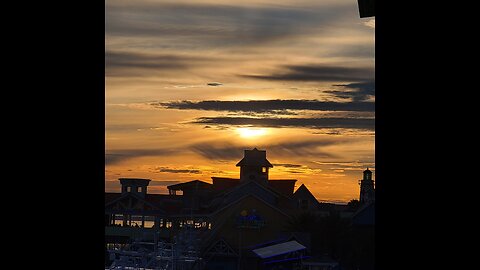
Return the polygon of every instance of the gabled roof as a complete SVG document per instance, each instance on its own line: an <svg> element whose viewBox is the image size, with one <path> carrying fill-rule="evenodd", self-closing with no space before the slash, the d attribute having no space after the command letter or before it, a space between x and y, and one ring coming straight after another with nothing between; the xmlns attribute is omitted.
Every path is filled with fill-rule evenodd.
<svg viewBox="0 0 480 270"><path fill-rule="evenodd" d="M141 196L136 195L133 193L128 192L128 193L125 194L118 197L117 198L110 201L105 204L105 208L106 208L111 205L112 205L117 202L130 198L130 197L143 202L151 207L155 209L160 209L160 205L157 205L150 202L145 199L140 197Z"/></svg>
<svg viewBox="0 0 480 270"><path fill-rule="evenodd" d="M270 187L286 196L292 196L294 192L294 187L297 180L293 179L281 179L277 180L268 180L268 183Z"/></svg>
<svg viewBox="0 0 480 270"><path fill-rule="evenodd" d="M244 156L242 160L236 164L237 168L239 166L254 166L269 167L273 167L273 166L266 158L266 151L264 150L259 150L256 148L252 149L254 150L245 150L244 152Z"/></svg>
<svg viewBox="0 0 480 270"><path fill-rule="evenodd" d="M254 184L262 188L270 193L271 193L276 197L277 197L282 194L268 186L261 184L255 181L243 181L245 182L240 182L235 188L228 191L223 194L223 195L227 195L237 191L248 185Z"/></svg>
<svg viewBox="0 0 480 270"><path fill-rule="evenodd" d="M212 184L202 181L198 180L195 180L187 182L171 185L170 185L166 187L170 190L175 190L194 189L206 189L211 187L213 185Z"/></svg>
<svg viewBox="0 0 480 270"><path fill-rule="evenodd" d="M277 208L287 209L294 208L292 199L267 185L261 184L255 181L246 181L229 190L226 192L220 194L215 198L211 202L210 206L212 210L218 207L223 207L224 204L230 204L230 202L235 201L239 198L250 194L254 194L258 195L257 192L251 192L252 190L259 189L263 190L265 192L264 195L270 194L270 196L265 196L261 201L271 201L271 203L275 202Z"/></svg>
<svg viewBox="0 0 480 270"><path fill-rule="evenodd" d="M222 255L232 255L236 256L239 255L235 251L228 243L225 239L221 238L215 242L207 249L205 253L211 253L216 254L220 253Z"/></svg>
<svg viewBox="0 0 480 270"><path fill-rule="evenodd" d="M307 199L314 202L318 208L320 205L318 201L304 184L302 184L295 192L293 195L293 198L297 198L295 199L302 198Z"/></svg>
<svg viewBox="0 0 480 270"><path fill-rule="evenodd" d="M258 196L254 194L245 194L245 195L230 203L225 205L222 207L211 213L210 216L214 216L226 209L232 208L230 207L240 202L246 198L251 197L252 197L262 202L266 205L282 214L287 217L290 218L291 216L283 211L283 210L269 203L263 199Z"/></svg>
<svg viewBox="0 0 480 270"><path fill-rule="evenodd" d="M289 197L293 195L294 187L297 180L293 179L275 179L271 180L268 180L268 187L276 191L276 192ZM245 183L239 181L241 180L237 178L215 177L211 177L213 181L213 189L218 192L226 192L230 191L234 188Z"/></svg>
<svg viewBox="0 0 480 270"><path fill-rule="evenodd" d="M117 202L125 199L131 197L135 198L135 199L143 201L148 205L154 208L169 214L176 214L180 212L184 205L181 196L175 196L164 194L146 194L145 198L141 198L141 197L132 193L126 193L123 197L121 193L109 193L105 192L105 208Z"/></svg>

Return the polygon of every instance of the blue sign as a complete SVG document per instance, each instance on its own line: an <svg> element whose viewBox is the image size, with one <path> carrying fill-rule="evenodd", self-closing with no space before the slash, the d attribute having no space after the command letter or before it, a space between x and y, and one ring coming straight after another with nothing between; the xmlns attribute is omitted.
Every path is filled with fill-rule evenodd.
<svg viewBox="0 0 480 270"><path fill-rule="evenodd" d="M262 227L265 226L265 221L257 214L255 209L253 209L249 211L245 210L244 209L236 219L236 227L239 228L248 228L257 229Z"/></svg>

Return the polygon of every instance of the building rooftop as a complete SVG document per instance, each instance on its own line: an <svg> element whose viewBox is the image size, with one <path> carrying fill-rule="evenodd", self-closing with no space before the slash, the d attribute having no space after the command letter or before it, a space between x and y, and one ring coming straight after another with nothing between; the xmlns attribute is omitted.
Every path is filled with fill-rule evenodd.
<svg viewBox="0 0 480 270"><path fill-rule="evenodd" d="M259 150L255 148L251 150L245 150L244 152L244 156L242 160L236 164L237 168L239 166L252 166L273 167L273 166L266 158L266 151L264 150Z"/></svg>

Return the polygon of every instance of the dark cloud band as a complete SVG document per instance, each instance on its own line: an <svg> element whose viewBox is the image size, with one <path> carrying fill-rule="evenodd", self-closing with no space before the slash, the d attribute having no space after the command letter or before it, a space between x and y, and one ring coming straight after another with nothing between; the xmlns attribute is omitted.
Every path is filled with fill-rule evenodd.
<svg viewBox="0 0 480 270"><path fill-rule="evenodd" d="M190 149L203 157L213 160L241 160L244 149L250 149L256 147L267 149L269 154L279 157L291 157L292 155L311 156L318 158L337 158L338 156L334 153L321 149L325 147L339 144L348 143L349 141L342 139L337 139L335 140L318 140L308 141L286 142L264 145L239 145L227 143L209 142L196 144L191 146ZM290 164L276 164L276 166L281 166L289 168L296 168L302 165Z"/></svg>
<svg viewBox="0 0 480 270"><path fill-rule="evenodd" d="M266 75L240 75L243 77L267 80L294 81L318 81L323 82L346 81L365 81L373 79L375 73L374 68L368 67L357 68L355 67L329 66L286 66L283 72Z"/></svg>
<svg viewBox="0 0 480 270"><path fill-rule="evenodd" d="M375 111L375 104L371 102L347 102L343 103L313 100L260 100L238 101L229 101L208 100L196 102L188 101L150 103L152 105L170 109L191 110L227 111L234 112L258 112L256 113L292 110L304 110L327 111L352 111L371 112Z"/></svg>
<svg viewBox="0 0 480 270"><path fill-rule="evenodd" d="M259 118L237 117L201 117L203 118L198 118L191 122L197 124L220 125L246 126L269 127L294 127L317 128L339 128L354 129L375 130L375 119L369 118Z"/></svg>

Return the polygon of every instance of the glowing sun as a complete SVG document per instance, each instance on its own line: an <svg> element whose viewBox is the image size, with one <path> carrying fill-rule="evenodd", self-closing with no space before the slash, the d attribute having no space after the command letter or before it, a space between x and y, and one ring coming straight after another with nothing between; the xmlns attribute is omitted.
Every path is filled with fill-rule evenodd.
<svg viewBox="0 0 480 270"><path fill-rule="evenodd" d="M261 136L265 135L267 132L267 130L263 128L237 128L237 131L240 136L245 138L249 138Z"/></svg>

